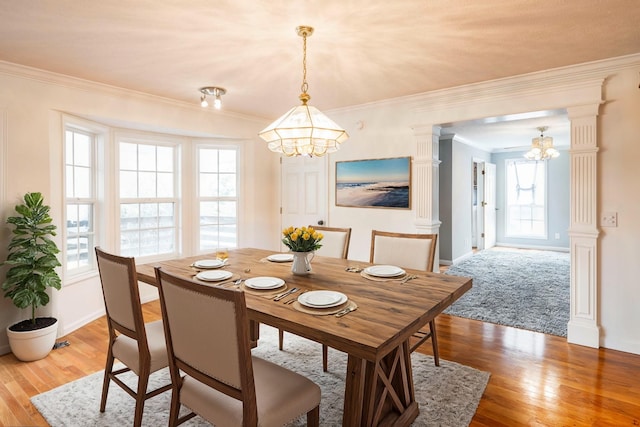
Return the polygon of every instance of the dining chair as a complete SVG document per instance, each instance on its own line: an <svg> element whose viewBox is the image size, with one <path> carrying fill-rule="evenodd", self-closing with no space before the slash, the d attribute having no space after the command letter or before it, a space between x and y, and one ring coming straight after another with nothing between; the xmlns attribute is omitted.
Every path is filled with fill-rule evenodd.
<svg viewBox="0 0 640 427"><path fill-rule="evenodd" d="M423 270L429 272L433 272L437 239L437 234L414 234L390 232L372 230L370 254L370 264L387 264L410 269ZM410 352L414 351L428 339L432 341L434 364L439 367L439 354L437 340L435 318L429 322L429 331L420 330L412 336L417 340L414 344L410 346Z"/></svg>
<svg viewBox="0 0 640 427"><path fill-rule="evenodd" d="M309 226L322 233L323 234L322 245L320 249L316 250L316 254L323 256L346 259L347 260L351 233L351 228L344 228L317 226ZM328 367L328 347L326 344L322 344L322 349L323 371L327 373ZM284 333L283 329L279 329L279 349L283 350Z"/></svg>
<svg viewBox="0 0 640 427"><path fill-rule="evenodd" d="M141 425L145 401L172 388L170 383L147 393L147 388L150 374L168 366L168 359L162 321L144 323L136 272L135 259L131 257L123 257L107 253L96 246L95 250L105 305L109 339L100 408L100 412L105 412L110 381L112 380L136 400L134 419L134 427ZM138 376L137 390L133 390L117 376L131 370ZM114 359L119 360L125 367L114 370Z"/></svg>
<svg viewBox="0 0 640 427"><path fill-rule="evenodd" d="M155 272L158 285L173 387L168 426L176 426L198 415L213 424L223 426L280 426L306 413L307 426L319 426L319 408L321 393L319 386L304 376L265 360L251 355L248 312L246 306L244 290L207 286L171 274L156 266ZM183 405L191 411L180 417L179 412Z"/></svg>

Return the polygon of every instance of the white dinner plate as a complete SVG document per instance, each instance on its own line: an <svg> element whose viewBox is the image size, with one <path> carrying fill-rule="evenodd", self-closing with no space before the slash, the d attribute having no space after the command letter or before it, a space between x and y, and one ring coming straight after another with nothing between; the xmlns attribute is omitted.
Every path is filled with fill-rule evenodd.
<svg viewBox="0 0 640 427"><path fill-rule="evenodd" d="M320 290L316 291L310 291L300 295L298 298L298 302L303 305L314 308L328 308L340 305L346 302L349 298L344 294L339 292L324 290Z"/></svg>
<svg viewBox="0 0 640 427"><path fill-rule="evenodd" d="M405 270L401 268L395 266L389 265L374 265L376 266L371 266L364 269L364 272L372 276L381 277L393 277L400 276L406 274Z"/></svg>
<svg viewBox="0 0 640 427"><path fill-rule="evenodd" d="M198 268L211 269L222 267L225 263L224 260L214 259L201 259L203 260L198 260L193 263L193 266Z"/></svg>
<svg viewBox="0 0 640 427"><path fill-rule="evenodd" d="M284 280L274 277L256 277L245 280L245 286L249 287L249 288L265 290L274 289L278 288L285 284Z"/></svg>
<svg viewBox="0 0 640 427"><path fill-rule="evenodd" d="M293 254L287 253L280 253L278 254L274 254L267 256L267 260L274 262L288 262L293 261Z"/></svg>
<svg viewBox="0 0 640 427"><path fill-rule="evenodd" d="M200 280L207 281L220 281L225 280L232 277L233 273L228 271L222 270L212 270L208 271L203 271L198 273L195 277Z"/></svg>

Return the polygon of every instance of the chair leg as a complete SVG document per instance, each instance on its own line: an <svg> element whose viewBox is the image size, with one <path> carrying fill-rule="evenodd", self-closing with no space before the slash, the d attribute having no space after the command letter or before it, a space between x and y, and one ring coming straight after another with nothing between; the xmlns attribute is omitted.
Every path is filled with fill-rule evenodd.
<svg viewBox="0 0 640 427"><path fill-rule="evenodd" d="M109 387L110 383L110 377L113 367L114 361L114 357L111 348L111 341L109 344L109 348L105 367L103 384L101 401L100 406L100 412L105 412L108 392Z"/></svg>
<svg viewBox="0 0 640 427"><path fill-rule="evenodd" d="M328 346L324 344L322 346L322 357L323 371L326 372L328 371Z"/></svg>
<svg viewBox="0 0 640 427"><path fill-rule="evenodd" d="M148 369L143 368L138 378L138 384L137 389L135 410L134 421L134 427L141 427L143 414L145 401L147 397L146 392L147 387L150 373Z"/></svg>
<svg viewBox="0 0 640 427"><path fill-rule="evenodd" d="M310 427L319 427L319 406L316 406L316 407L307 413L307 426Z"/></svg>
<svg viewBox="0 0 640 427"><path fill-rule="evenodd" d="M439 359L439 355L437 339L435 318L434 320L430 321L431 340L432 342L433 354L435 366L440 366Z"/></svg>
<svg viewBox="0 0 640 427"><path fill-rule="evenodd" d="M283 350L283 347L284 331L281 329L278 330L279 344L279 350Z"/></svg>

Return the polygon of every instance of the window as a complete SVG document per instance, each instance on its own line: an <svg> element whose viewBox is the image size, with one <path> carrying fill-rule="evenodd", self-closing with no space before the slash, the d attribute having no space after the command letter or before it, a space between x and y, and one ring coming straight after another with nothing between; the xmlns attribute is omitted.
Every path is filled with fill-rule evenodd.
<svg viewBox="0 0 640 427"><path fill-rule="evenodd" d="M515 159L508 159L506 163L506 235L510 237L533 238L547 238L546 213L546 162Z"/></svg>
<svg viewBox="0 0 640 427"><path fill-rule="evenodd" d="M120 255L133 257L178 253L178 223L177 216L179 200L177 193L179 175L177 171L177 146L151 141L137 141L122 139L119 143L119 197L120 219Z"/></svg>
<svg viewBox="0 0 640 427"><path fill-rule="evenodd" d="M199 146L197 150L198 166L198 195L199 217L199 250L203 251L220 247L237 247L238 205L238 185L237 166L238 152L236 148L219 148L207 146Z"/></svg>
<svg viewBox="0 0 640 427"><path fill-rule="evenodd" d="M92 133L72 127L66 125L65 134L65 174L66 224L64 232L66 237L64 252L66 256L64 265L67 273L74 274L80 273L94 268L94 258L92 253L95 242L95 207L96 203L95 194L95 165L96 135Z"/></svg>

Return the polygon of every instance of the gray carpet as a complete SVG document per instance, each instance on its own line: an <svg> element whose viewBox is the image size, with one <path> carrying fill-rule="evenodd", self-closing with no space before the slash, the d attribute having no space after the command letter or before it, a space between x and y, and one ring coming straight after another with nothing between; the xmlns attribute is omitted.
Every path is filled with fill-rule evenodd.
<svg viewBox="0 0 640 427"><path fill-rule="evenodd" d="M489 373L455 363L441 360L441 367L434 367L432 357L414 353L412 357L416 397L419 403L420 413L413 426L468 426L476 410L489 378ZM31 401L52 427L71 426L132 426L134 400L112 382L105 413L99 413L102 371L89 376L33 397ZM285 351L277 350L277 330L262 324L260 346L253 350L254 354L304 374L319 384L322 390L322 399L320 411L320 426L341 426L346 365L346 354L329 348L329 372L322 373L320 344L289 334L285 334ZM143 418L143 426L167 426L170 402L170 392L166 392L147 401ZM167 370L152 374L152 386L170 382ZM182 425L189 426L209 425L198 416ZM304 426L307 418L303 417L287 426Z"/></svg>
<svg viewBox="0 0 640 427"><path fill-rule="evenodd" d="M473 277L473 288L443 312L452 315L549 334L566 337L570 311L570 253L548 251L526 250L487 250L479 252L448 269L445 274Z"/></svg>

